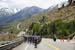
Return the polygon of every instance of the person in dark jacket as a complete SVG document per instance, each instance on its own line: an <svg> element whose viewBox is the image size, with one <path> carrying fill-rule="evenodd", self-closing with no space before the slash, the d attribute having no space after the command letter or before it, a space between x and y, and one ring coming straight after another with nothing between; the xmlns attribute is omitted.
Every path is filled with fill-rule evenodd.
<svg viewBox="0 0 75 50"><path fill-rule="evenodd" d="M54 43L56 40L56 35L54 33L53 38Z"/></svg>
<svg viewBox="0 0 75 50"><path fill-rule="evenodd" d="M34 43L36 49L37 47L38 37L36 36L34 36Z"/></svg>

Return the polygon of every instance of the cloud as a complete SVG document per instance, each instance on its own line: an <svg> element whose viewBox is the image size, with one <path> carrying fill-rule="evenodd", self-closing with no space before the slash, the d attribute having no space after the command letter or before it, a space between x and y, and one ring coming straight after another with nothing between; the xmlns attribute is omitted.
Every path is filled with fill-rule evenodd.
<svg viewBox="0 0 75 50"><path fill-rule="evenodd" d="M21 8L33 6L37 6L42 8L46 8L45 9L53 5L60 4L68 0L0 0L0 6L1 6L5 7L3 6L8 7L12 7L12 8L16 7Z"/></svg>

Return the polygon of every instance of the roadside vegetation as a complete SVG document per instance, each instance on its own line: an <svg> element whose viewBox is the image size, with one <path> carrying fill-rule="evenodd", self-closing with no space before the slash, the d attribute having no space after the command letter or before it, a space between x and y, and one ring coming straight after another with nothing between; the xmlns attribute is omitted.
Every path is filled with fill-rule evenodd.
<svg viewBox="0 0 75 50"><path fill-rule="evenodd" d="M0 35L0 41L11 41L15 39L16 38L17 38L15 34L11 34L7 35Z"/></svg>
<svg viewBox="0 0 75 50"><path fill-rule="evenodd" d="M29 30L28 32L30 35L39 35L43 37L46 37L46 38L52 38L53 36L55 34L57 38L61 39L60 38L65 38L65 39L68 39L69 38L72 39L74 35L75 36L75 20L73 20L69 22L66 22L64 20L56 20L50 23L49 23L45 21L46 20L45 16L40 21L37 22L32 22L32 24L29 26ZM41 22L40 21L41 21ZM53 33L54 32L54 33Z"/></svg>
<svg viewBox="0 0 75 50"><path fill-rule="evenodd" d="M9 40L14 38L20 31L26 31L27 28L28 30L27 34L32 35L39 35L46 38L52 38L54 34L56 37L56 38L60 38L58 39L63 38L68 39L68 38L72 39L73 37L74 35L75 37L75 6L71 6L71 2L69 5L65 7L65 6L62 5L62 8L61 8L57 10L56 11L43 13L32 17L30 19L24 20L20 22L15 24L10 26L9 28L1 29L0 30L2 32L9 32L9 36L8 34L5 38L5 36L0 36L0 40L4 40L9 39ZM19 28L18 30L17 25L19 27ZM20 23L21 23L19 26L18 25Z"/></svg>

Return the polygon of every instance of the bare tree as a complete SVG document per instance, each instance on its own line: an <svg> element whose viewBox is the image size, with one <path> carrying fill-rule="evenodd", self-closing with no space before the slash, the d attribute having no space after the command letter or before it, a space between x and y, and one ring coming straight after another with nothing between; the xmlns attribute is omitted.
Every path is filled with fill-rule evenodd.
<svg viewBox="0 0 75 50"><path fill-rule="evenodd" d="M74 5L75 5L75 0L68 0L69 5L67 6Z"/></svg>
<svg viewBox="0 0 75 50"><path fill-rule="evenodd" d="M61 7L57 9L60 10L65 7L64 4L66 3L63 3Z"/></svg>
<svg viewBox="0 0 75 50"><path fill-rule="evenodd" d="M73 0L72 3L72 5L75 5L75 0Z"/></svg>
<svg viewBox="0 0 75 50"><path fill-rule="evenodd" d="M68 0L70 6L72 4L72 0Z"/></svg>

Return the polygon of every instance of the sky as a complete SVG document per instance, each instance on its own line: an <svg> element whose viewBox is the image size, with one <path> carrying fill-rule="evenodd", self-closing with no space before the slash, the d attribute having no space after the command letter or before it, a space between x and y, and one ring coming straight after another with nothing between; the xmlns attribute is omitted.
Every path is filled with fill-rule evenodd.
<svg viewBox="0 0 75 50"><path fill-rule="evenodd" d="M17 8L23 8L28 7L35 6L46 9L50 7L51 6L59 4L60 7L62 3L67 3L68 0L0 0L0 7L4 7Z"/></svg>

